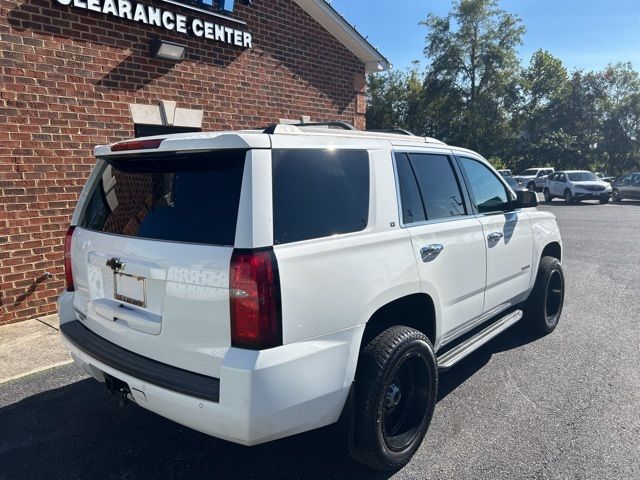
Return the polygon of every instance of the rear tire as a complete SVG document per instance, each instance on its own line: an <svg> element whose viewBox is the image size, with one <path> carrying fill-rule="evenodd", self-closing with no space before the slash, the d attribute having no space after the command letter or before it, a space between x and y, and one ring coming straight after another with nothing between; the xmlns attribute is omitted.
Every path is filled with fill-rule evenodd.
<svg viewBox="0 0 640 480"><path fill-rule="evenodd" d="M408 463L420 445L429 426L437 398L438 376L436 359L429 339L419 331L403 326L394 326L379 334L361 350L356 376L354 447L351 454L354 459L370 467L383 471L398 470Z"/></svg>
<svg viewBox="0 0 640 480"><path fill-rule="evenodd" d="M545 202L551 202L553 198L550 193L549 189L547 188L545 188L543 192Z"/></svg>
<svg viewBox="0 0 640 480"><path fill-rule="evenodd" d="M559 321L562 311L564 300L564 289L565 285L563 272L561 264L559 260L553 257L546 256L541 259L534 287L525 305L525 323L532 332L545 335L551 333L556 327Z"/></svg>

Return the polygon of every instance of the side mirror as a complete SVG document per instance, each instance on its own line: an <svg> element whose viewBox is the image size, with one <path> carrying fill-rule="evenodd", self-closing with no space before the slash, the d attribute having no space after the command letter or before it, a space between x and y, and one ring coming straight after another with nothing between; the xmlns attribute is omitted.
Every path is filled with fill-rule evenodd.
<svg viewBox="0 0 640 480"><path fill-rule="evenodd" d="M519 191L515 194L518 196L516 201L518 208L527 208L534 207L538 206L538 202L536 193L529 191Z"/></svg>

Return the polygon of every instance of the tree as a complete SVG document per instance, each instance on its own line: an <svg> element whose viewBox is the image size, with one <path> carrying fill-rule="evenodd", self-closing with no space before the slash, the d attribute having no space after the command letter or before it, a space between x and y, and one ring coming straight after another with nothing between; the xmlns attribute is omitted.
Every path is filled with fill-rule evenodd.
<svg viewBox="0 0 640 480"><path fill-rule="evenodd" d="M600 75L604 95L602 95L602 135L597 149L600 154L598 167L617 174L637 168L640 148L640 76L629 63L608 66Z"/></svg>
<svg viewBox="0 0 640 480"><path fill-rule="evenodd" d="M519 72L519 61L516 50L520 43L525 30L518 18L498 8L496 0L457 0L453 6L453 11L443 18L430 14L423 23L428 28L427 43L424 52L430 62L426 75L424 93L427 106L426 114L438 117L436 134L445 139L482 151L498 152L511 135L509 128L509 109L517 101L517 76Z"/></svg>
<svg viewBox="0 0 640 480"><path fill-rule="evenodd" d="M535 166L553 166L557 168L596 169L618 174L640 168L640 74L629 64L614 64L599 72L567 71L560 59L543 50L536 51L527 66L522 68L516 52L525 31L518 18L498 8L496 0L455 0L451 14L444 17L429 15L423 23L428 29L424 52L429 62L423 72L417 62L407 71L369 77L369 107L366 124L371 128L405 128L418 134L432 136L449 143L474 149L488 157L495 165L506 166L518 171Z"/></svg>

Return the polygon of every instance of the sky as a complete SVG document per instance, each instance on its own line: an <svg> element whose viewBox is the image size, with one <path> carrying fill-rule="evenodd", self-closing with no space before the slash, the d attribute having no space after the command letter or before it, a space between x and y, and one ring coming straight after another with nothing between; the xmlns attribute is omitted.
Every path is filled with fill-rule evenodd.
<svg viewBox="0 0 640 480"><path fill-rule="evenodd" d="M640 70L640 0L499 0L500 8L518 15L527 29L520 52L520 56L524 64L528 64L533 52L543 48L561 59L568 69L600 70L610 63L631 62L636 70ZM427 29L418 23L430 13L444 17L451 9L451 0L332 0L331 4L373 44L393 65L395 69L403 70L411 66L412 60L420 60L424 63L423 51Z"/></svg>

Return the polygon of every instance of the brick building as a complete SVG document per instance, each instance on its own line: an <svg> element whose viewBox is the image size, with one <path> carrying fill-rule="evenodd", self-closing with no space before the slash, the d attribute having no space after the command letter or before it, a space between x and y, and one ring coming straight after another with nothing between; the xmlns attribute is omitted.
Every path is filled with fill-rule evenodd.
<svg viewBox="0 0 640 480"><path fill-rule="evenodd" d="M234 129L269 125L282 119L343 120L364 128L365 100L365 73L388 69L388 61L323 0L139 0L2 0L0 7L0 299L0 325L55 312L55 297L64 286L62 241L78 195L93 164L92 146L139 135L176 131Z"/></svg>

